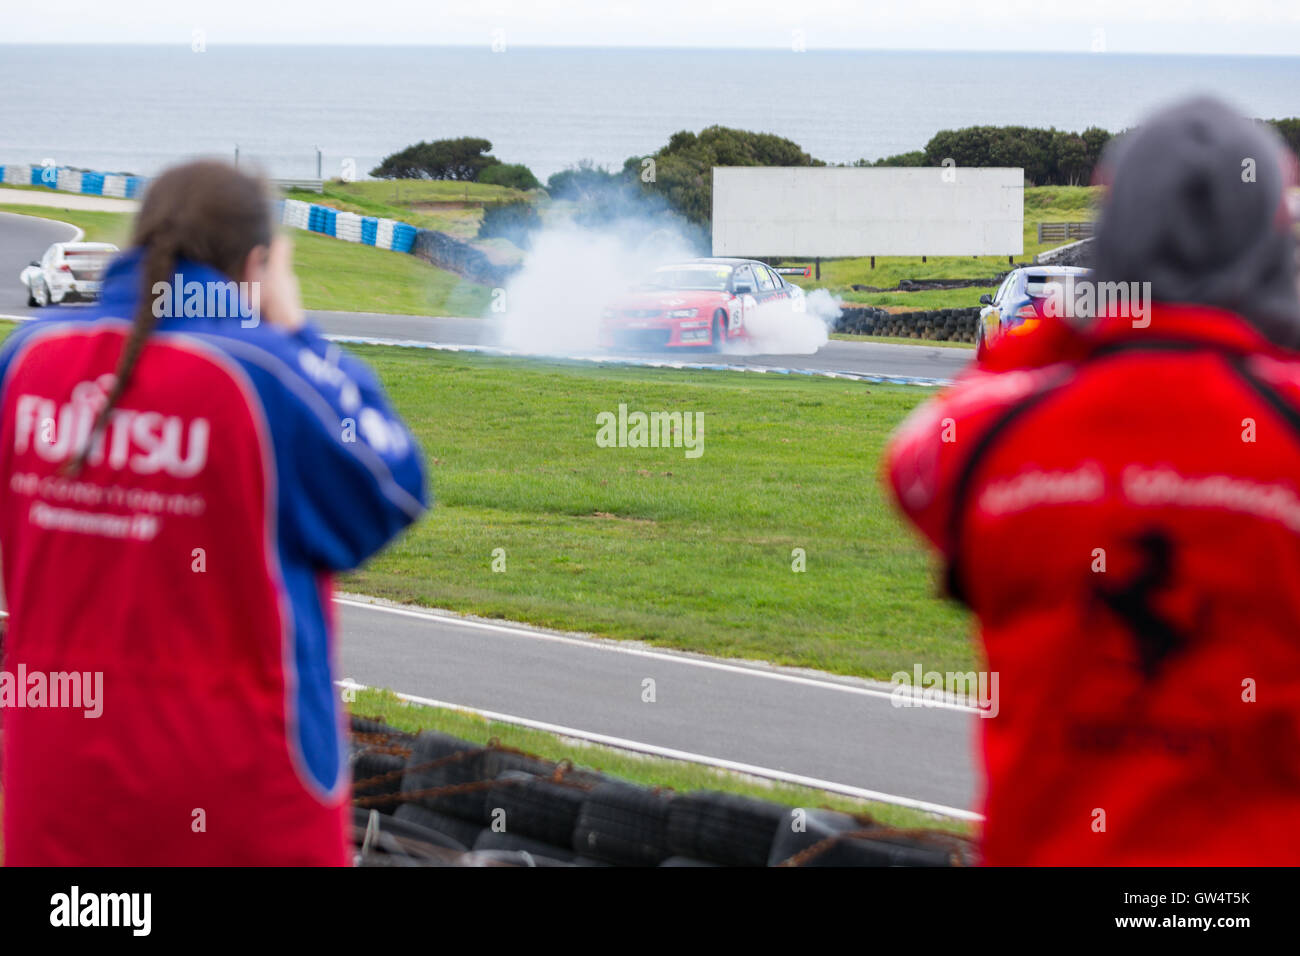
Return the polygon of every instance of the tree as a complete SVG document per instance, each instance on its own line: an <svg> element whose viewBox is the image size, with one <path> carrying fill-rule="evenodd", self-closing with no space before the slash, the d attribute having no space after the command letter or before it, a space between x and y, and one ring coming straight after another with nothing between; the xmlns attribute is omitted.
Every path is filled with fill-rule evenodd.
<svg viewBox="0 0 1300 956"><path fill-rule="evenodd" d="M1286 119L1275 119L1267 121L1282 138L1293 153L1300 155L1300 118L1288 118Z"/></svg>
<svg viewBox="0 0 1300 956"><path fill-rule="evenodd" d="M369 175L382 179L425 179L475 181L484 169L501 163L487 152L492 148L490 141L480 138L462 137L455 139L447 139L417 143L385 158Z"/></svg>
<svg viewBox="0 0 1300 956"><path fill-rule="evenodd" d="M531 241L531 234L542 225L541 218L533 204L522 199L485 206L484 213L477 236L481 239L496 238L506 238L521 248L527 248Z"/></svg>
<svg viewBox="0 0 1300 956"><path fill-rule="evenodd" d="M588 199L622 182L623 177L602 166L597 166L589 159L583 159L579 163L551 175L547 182L547 191L553 199L581 200Z"/></svg>
<svg viewBox="0 0 1300 956"><path fill-rule="evenodd" d="M921 150L915 150L875 160L874 162L863 159L856 161L853 165L859 167L919 167L927 165L925 152Z"/></svg>
<svg viewBox="0 0 1300 956"><path fill-rule="evenodd" d="M488 166L482 170L478 177L478 181L482 183L502 186L525 191L538 188L540 183L533 173L523 164L513 164L498 163Z"/></svg>
<svg viewBox="0 0 1300 956"><path fill-rule="evenodd" d="M804 166L825 165L805 152L793 141L769 133L758 133L712 125L697 134L687 131L679 131L671 136L666 146L649 157L631 157L624 164L623 178L640 190L642 194L660 196L670 208L693 223L706 224L711 218L712 167L717 166ZM645 159L653 159L653 165L647 165Z"/></svg>

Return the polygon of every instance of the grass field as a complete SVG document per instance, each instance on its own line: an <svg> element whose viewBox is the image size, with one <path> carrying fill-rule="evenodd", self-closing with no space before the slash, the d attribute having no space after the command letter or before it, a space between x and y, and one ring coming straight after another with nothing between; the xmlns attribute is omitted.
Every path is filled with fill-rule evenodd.
<svg viewBox="0 0 1300 956"><path fill-rule="evenodd" d="M704 789L741 794L803 808L825 807L855 814L868 814L882 824L898 827L924 827L969 835L973 828L963 822L888 804L860 800L820 790L765 780L683 761L653 757L561 737L549 733L502 722L489 721L471 712L409 704L387 691L360 690L348 710L356 714L380 719L394 728L411 732L434 730L482 745L495 737L501 745L516 748L550 761L570 760L575 766L594 769L643 786L671 788L682 793Z"/></svg>
<svg viewBox="0 0 1300 956"><path fill-rule="evenodd" d="M816 379L557 365L414 350L360 348L378 370L427 451L437 508L345 587L392 599L693 650L882 678L920 661L936 671L967 670L972 660L965 615L936 597L936 575L928 556L887 503L878 478L879 453L889 432L928 393L922 389ZM616 412L620 403L636 409L704 413L704 454L688 460L682 448L600 448L595 443L597 413ZM805 550L808 570L792 572L792 551ZM492 571L492 556L504 548L506 571Z"/></svg>
<svg viewBox="0 0 1300 956"><path fill-rule="evenodd" d="M469 316L482 315L490 299L490 290L407 254L351 243L304 231L291 230L295 251L295 265L307 309ZM77 225L85 231L87 241L107 241L125 247L129 235L131 216L125 213L71 210L0 203L0 211L54 218ZM35 249L32 257L38 257L44 250Z"/></svg>

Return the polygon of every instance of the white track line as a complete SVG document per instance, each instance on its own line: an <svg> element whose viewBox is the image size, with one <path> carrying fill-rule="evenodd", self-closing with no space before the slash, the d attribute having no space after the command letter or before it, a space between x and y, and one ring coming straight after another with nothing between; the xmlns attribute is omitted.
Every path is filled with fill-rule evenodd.
<svg viewBox="0 0 1300 956"><path fill-rule="evenodd" d="M354 608L376 611L443 624L490 631L511 636L551 642L702 668L887 700L893 702L906 696L924 706L979 715L980 709L961 702L951 695L939 699L923 688L914 688L907 685L885 685L880 688L839 682L780 671L729 663L711 658L653 650L612 641L552 633L509 624L498 624L450 614L438 614L405 607L370 603L346 597L334 597L335 603Z"/></svg>
<svg viewBox="0 0 1300 956"><path fill-rule="evenodd" d="M392 692L401 700L418 705L469 712L489 720L512 724L620 749L635 751L655 756L711 766L716 768L907 808L973 822L983 822L983 815L971 811L782 771L567 727L563 726L398 692ZM354 690L367 690L371 688L350 680L337 681L339 687Z"/></svg>

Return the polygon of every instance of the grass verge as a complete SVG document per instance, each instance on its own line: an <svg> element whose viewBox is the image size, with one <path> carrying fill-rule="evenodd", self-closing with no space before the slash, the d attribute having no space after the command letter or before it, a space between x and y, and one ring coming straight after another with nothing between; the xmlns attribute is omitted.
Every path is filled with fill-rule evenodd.
<svg viewBox="0 0 1300 956"><path fill-rule="evenodd" d="M669 788L683 793L703 789L734 793L803 808L825 807L855 814L867 814L883 824L902 828L924 827L971 836L972 828L969 823L908 808L760 778L680 760L649 756L561 736L513 724L491 721L471 712L408 703L387 690L361 690L348 708L352 713L377 718L398 729L414 733L431 729L483 745L495 737L500 743L552 761L570 760L574 765L592 769L644 786Z"/></svg>

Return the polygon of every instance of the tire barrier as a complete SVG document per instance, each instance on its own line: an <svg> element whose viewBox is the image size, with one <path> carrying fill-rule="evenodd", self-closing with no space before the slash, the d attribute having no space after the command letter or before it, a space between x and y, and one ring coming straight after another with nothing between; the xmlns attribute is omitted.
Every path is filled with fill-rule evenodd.
<svg viewBox="0 0 1300 956"><path fill-rule="evenodd" d="M504 287L512 275L518 270L519 266L506 266L494 262L481 250L468 243L441 232L421 229L414 236L409 252L439 268L455 273L472 281L495 287Z"/></svg>
<svg viewBox="0 0 1300 956"><path fill-rule="evenodd" d="M1040 253L1034 257L1034 264L1049 264L1061 266L1075 266L1090 267L1094 240L1090 237Z"/></svg>
<svg viewBox="0 0 1300 956"><path fill-rule="evenodd" d="M844 303L834 331L841 333L938 341L974 342L977 322L981 309L977 307L892 313L878 308Z"/></svg>
<svg viewBox="0 0 1300 956"><path fill-rule="evenodd" d="M746 796L708 791L679 794L667 789L651 789L505 747L493 740L484 746L437 732L405 733L372 718L353 716L350 755L353 778L353 836L360 866L968 866L978 862L972 840L940 830L890 828L866 816L814 808L797 808Z"/></svg>
<svg viewBox="0 0 1300 956"><path fill-rule="evenodd" d="M147 181L141 177L84 170L68 167L16 164L0 165L0 184L15 186L38 186L59 191L131 199L139 198Z"/></svg>
<svg viewBox="0 0 1300 956"><path fill-rule="evenodd" d="M406 253L410 253L420 230L409 224L391 219L357 215L327 206L291 199L277 201L279 221L284 225L379 248Z"/></svg>

